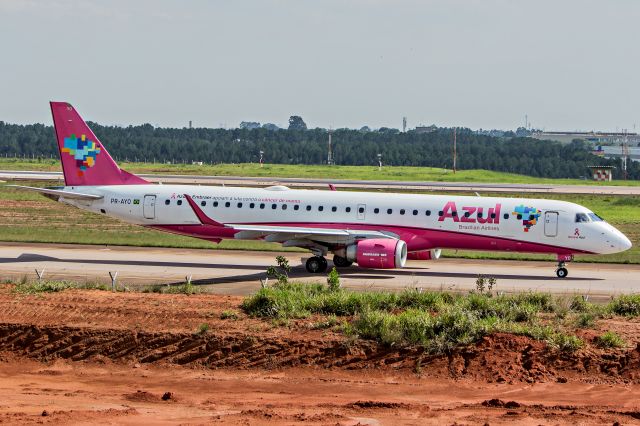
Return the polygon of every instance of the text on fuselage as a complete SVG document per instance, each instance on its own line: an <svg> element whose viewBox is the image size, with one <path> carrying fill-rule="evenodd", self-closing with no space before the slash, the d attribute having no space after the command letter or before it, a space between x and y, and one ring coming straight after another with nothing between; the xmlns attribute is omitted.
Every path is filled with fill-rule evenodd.
<svg viewBox="0 0 640 426"><path fill-rule="evenodd" d="M488 208L485 215L485 207L471 206L463 206L461 210L462 214L459 213L455 202L450 201L443 206L442 214L438 219L441 223L447 219L451 219L455 222L489 224L499 224L501 205L499 202L493 207Z"/></svg>

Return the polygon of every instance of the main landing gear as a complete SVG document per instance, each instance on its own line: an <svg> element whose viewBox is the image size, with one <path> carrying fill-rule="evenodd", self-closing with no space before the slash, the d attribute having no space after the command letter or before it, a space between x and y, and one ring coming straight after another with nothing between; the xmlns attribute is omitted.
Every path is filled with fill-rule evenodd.
<svg viewBox="0 0 640 426"><path fill-rule="evenodd" d="M324 257L320 256L313 256L306 261L306 270L311 273L321 273L327 271L327 261Z"/></svg>
<svg viewBox="0 0 640 426"><path fill-rule="evenodd" d="M346 258L341 256L335 255L334 254L333 261L334 265L338 268L345 268L351 266L353 262L350 261Z"/></svg>

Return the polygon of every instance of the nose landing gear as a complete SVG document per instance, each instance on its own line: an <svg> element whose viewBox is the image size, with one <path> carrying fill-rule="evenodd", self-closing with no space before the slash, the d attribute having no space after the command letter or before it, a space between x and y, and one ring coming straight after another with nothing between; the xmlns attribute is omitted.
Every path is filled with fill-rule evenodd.
<svg viewBox="0 0 640 426"><path fill-rule="evenodd" d="M558 262L558 266L556 270L556 274L558 278L566 278L568 274L568 271L566 267L565 268L565 263L570 261L573 260L573 255L562 255L558 254L557 257Z"/></svg>
<svg viewBox="0 0 640 426"><path fill-rule="evenodd" d="M560 262L558 263L558 267L556 270L556 274L558 278L564 278L568 275L568 271L566 267L565 266L565 262Z"/></svg>

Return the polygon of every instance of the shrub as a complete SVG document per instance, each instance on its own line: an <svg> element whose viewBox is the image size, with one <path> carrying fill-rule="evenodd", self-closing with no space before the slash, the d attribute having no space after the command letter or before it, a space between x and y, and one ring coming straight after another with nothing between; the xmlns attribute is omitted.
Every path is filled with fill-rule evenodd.
<svg viewBox="0 0 640 426"><path fill-rule="evenodd" d="M576 321L576 325L581 328L590 328L594 326L595 324L595 315L589 312L585 313L583 313L579 315Z"/></svg>
<svg viewBox="0 0 640 426"><path fill-rule="evenodd" d="M226 310L221 313L220 318L223 320L229 319L233 320L237 320L238 318L238 313L232 310Z"/></svg>
<svg viewBox="0 0 640 426"><path fill-rule="evenodd" d="M207 323L203 323L201 324L200 324L197 330L196 334L202 335L206 334L209 330L209 326Z"/></svg>
<svg viewBox="0 0 640 426"><path fill-rule="evenodd" d="M334 266L327 277L327 285L328 283L329 290L334 291L338 290L340 287L340 279L339 274Z"/></svg>
<svg viewBox="0 0 640 426"><path fill-rule="evenodd" d="M584 343L581 339L576 336L572 335L568 335L561 333L557 333L551 337L551 339L547 341L550 346L554 347L562 351L569 352L573 352L583 347Z"/></svg>
<svg viewBox="0 0 640 426"><path fill-rule="evenodd" d="M598 347L605 348L620 348L625 346L625 342L616 332L608 331L596 338L596 343Z"/></svg>
<svg viewBox="0 0 640 426"><path fill-rule="evenodd" d="M613 313L618 315L629 316L636 316L640 315L640 295L624 295L620 296L609 303L608 310Z"/></svg>

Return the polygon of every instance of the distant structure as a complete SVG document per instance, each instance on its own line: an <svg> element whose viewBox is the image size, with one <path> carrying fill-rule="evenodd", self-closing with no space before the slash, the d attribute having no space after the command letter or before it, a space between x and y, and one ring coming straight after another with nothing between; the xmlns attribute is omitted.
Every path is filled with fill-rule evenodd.
<svg viewBox="0 0 640 426"><path fill-rule="evenodd" d="M189 129L192 129L192 122L193 121L189 120Z"/></svg>
<svg viewBox="0 0 640 426"><path fill-rule="evenodd" d="M612 175L614 166L588 166L592 173L593 181L612 181Z"/></svg>
<svg viewBox="0 0 640 426"><path fill-rule="evenodd" d="M327 161L327 165L333 165L334 161L332 151L332 131L333 130L329 129L328 134L328 148Z"/></svg>
<svg viewBox="0 0 640 426"><path fill-rule="evenodd" d="M438 129L437 126L433 125L429 126L417 126L414 131L417 133L421 134L424 133L431 133L437 130Z"/></svg>
<svg viewBox="0 0 640 426"><path fill-rule="evenodd" d="M407 117L403 117L403 123L402 128L403 133L407 132L406 131L407 125Z"/></svg>
<svg viewBox="0 0 640 426"><path fill-rule="evenodd" d="M551 131L536 131L531 134L531 137L536 139L557 141L563 143L569 143L576 139L581 139L598 145L609 144L622 144L625 138L632 144L636 144L640 143L640 135L636 133L614 132L573 132Z"/></svg>

